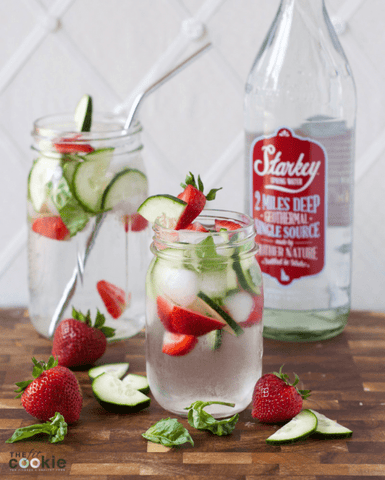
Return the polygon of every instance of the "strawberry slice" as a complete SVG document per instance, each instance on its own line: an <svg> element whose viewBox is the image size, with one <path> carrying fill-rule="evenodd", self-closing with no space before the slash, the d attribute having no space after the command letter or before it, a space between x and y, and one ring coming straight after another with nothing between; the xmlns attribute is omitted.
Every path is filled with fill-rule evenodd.
<svg viewBox="0 0 385 480"><path fill-rule="evenodd" d="M242 227L239 223L228 220L225 220L215 219L215 228L217 232L218 232L223 229L228 230L236 230L242 228Z"/></svg>
<svg viewBox="0 0 385 480"><path fill-rule="evenodd" d="M91 145L82 143L71 143L76 141L77 139L81 137L81 135L77 135L72 138L62 138L58 143L54 143L55 150L59 153L65 154L78 153L90 153L94 151L94 149Z"/></svg>
<svg viewBox="0 0 385 480"><path fill-rule="evenodd" d="M209 230L205 228L202 224L198 222L194 222L187 226L186 229L189 230L201 232L208 232Z"/></svg>
<svg viewBox="0 0 385 480"><path fill-rule="evenodd" d="M62 220L60 216L53 216L49 217L40 217L35 219L32 225L32 230L37 233L43 236L56 240L66 240L70 238L70 233L68 229Z"/></svg>
<svg viewBox="0 0 385 480"><path fill-rule="evenodd" d="M157 310L159 318L167 331L172 333L188 335L192 335L196 337L204 335L213 330L223 329L226 325L226 322L218 319L207 316L191 309L182 307L164 297L158 296L157 299Z"/></svg>
<svg viewBox="0 0 385 480"><path fill-rule="evenodd" d="M215 200L216 192L221 189L213 189L205 196L203 192L204 188L199 175L198 176L198 185L196 182L193 174L190 172L187 176L184 184L180 185L185 189L177 197L187 203L186 207L179 219L175 228L177 230L187 228L191 223L201 212L204 208L207 200Z"/></svg>
<svg viewBox="0 0 385 480"><path fill-rule="evenodd" d="M97 283L97 289L102 299L109 314L115 319L119 318L124 311L128 306L126 302L124 290L105 280L102 280Z"/></svg>
<svg viewBox="0 0 385 480"><path fill-rule="evenodd" d="M198 338L192 335L188 335L172 333L166 331L164 334L163 341L162 352L168 355L173 356L182 356L187 354L192 351L198 342Z"/></svg>
<svg viewBox="0 0 385 480"><path fill-rule="evenodd" d="M130 215L124 215L123 218L125 231L126 233L130 230L131 231L138 232L143 230L147 227L148 223L148 222L144 217L137 213Z"/></svg>

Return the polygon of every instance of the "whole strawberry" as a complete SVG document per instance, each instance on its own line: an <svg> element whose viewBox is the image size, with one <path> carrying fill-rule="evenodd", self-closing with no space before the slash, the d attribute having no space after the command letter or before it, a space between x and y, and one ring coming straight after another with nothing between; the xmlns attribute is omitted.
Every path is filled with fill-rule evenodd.
<svg viewBox="0 0 385 480"><path fill-rule="evenodd" d="M104 326L105 318L98 310L94 324L93 326L89 310L85 316L79 311L72 309L73 318L62 320L59 325L54 334L53 341L52 355L58 359L59 366L73 367L83 365L91 365L104 354L107 346L107 338L114 336L115 330L109 327Z"/></svg>
<svg viewBox="0 0 385 480"><path fill-rule="evenodd" d="M288 375L282 373L282 366L279 372L275 372L263 375L258 381L255 386L253 394L252 407L252 416L262 422L269 423L278 423L288 421L298 414L302 410L303 399L307 398L310 394L310 390L298 390L296 386L300 380L296 374L294 384L290 384Z"/></svg>
<svg viewBox="0 0 385 480"><path fill-rule="evenodd" d="M47 363L31 358L34 364L33 373L34 380L25 381L15 383L19 388L15 391L19 393L16 398L21 398L21 402L24 408L28 413L44 422L48 421L57 412L63 416L65 421L69 424L76 422L79 418L82 407L82 395L80 386L74 373L66 367L58 366L57 362L52 355Z"/></svg>

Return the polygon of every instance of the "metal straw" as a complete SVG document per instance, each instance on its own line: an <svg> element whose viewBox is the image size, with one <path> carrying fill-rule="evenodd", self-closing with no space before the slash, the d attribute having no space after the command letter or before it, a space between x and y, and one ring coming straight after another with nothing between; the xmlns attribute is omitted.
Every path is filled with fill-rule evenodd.
<svg viewBox="0 0 385 480"><path fill-rule="evenodd" d="M64 312L68 306L75 292L77 283L79 277L82 282L83 273L87 260L95 242L95 240L104 220L106 213L101 213L96 216L94 227L87 240L86 247L83 257L78 254L77 264L70 279L65 288L58 304L51 319L48 331L49 337L52 337L58 324L61 320ZM135 121L140 106L144 98L156 90L168 80L181 71L211 47L211 43L208 43L202 47L175 67L166 73L160 78L148 86L136 96L133 103L124 126L124 130L129 130Z"/></svg>

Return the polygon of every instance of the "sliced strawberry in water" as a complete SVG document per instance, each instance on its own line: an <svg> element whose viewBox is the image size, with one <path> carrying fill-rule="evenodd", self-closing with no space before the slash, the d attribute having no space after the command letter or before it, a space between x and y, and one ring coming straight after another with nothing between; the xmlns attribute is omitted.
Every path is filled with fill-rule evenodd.
<svg viewBox="0 0 385 480"><path fill-rule="evenodd" d="M32 230L37 233L43 236L56 240L66 240L70 238L70 233L68 229L62 220L60 216L54 216L50 217L40 217L34 220L32 226Z"/></svg>
<svg viewBox="0 0 385 480"><path fill-rule="evenodd" d="M94 151L94 149L91 145L83 143L74 143L82 135L78 135L72 138L62 138L59 142L54 144L56 151L63 154L80 153L90 153Z"/></svg>
<svg viewBox="0 0 385 480"><path fill-rule="evenodd" d="M115 319L119 318L124 311L127 307L126 298L124 290L105 280L102 280L97 283L97 289L102 299L109 314Z"/></svg>
<svg viewBox="0 0 385 480"><path fill-rule="evenodd" d="M187 226L186 229L194 231L203 232L208 232L209 230L205 228L202 224L198 222L194 222Z"/></svg>
<svg viewBox="0 0 385 480"><path fill-rule="evenodd" d="M182 307L164 297L158 296L157 299L157 310L159 318L167 331L174 333L197 336L202 336L213 330L223 329L226 326L226 322L218 319L207 316L191 309Z"/></svg>
<svg viewBox="0 0 385 480"><path fill-rule="evenodd" d="M242 228L242 225L236 222L231 221L229 220L225 220L215 219L215 228L217 232L218 232L223 229L228 230L236 230Z"/></svg>
<svg viewBox="0 0 385 480"><path fill-rule="evenodd" d="M138 232L143 230L148 226L148 222L144 217L137 213L130 215L124 215L123 220L124 218L124 224L125 232L131 231Z"/></svg>
<svg viewBox="0 0 385 480"><path fill-rule="evenodd" d="M192 351L198 342L198 338L192 335L188 335L172 333L166 331L164 334L163 341L162 352L168 355L173 356L182 356L187 354Z"/></svg>
<svg viewBox="0 0 385 480"><path fill-rule="evenodd" d="M206 202L206 198L204 194L199 190L192 185L187 185L183 192L178 195L178 198L186 202L187 206L178 220L175 230L183 229L189 226L194 219L199 215L205 206Z"/></svg>

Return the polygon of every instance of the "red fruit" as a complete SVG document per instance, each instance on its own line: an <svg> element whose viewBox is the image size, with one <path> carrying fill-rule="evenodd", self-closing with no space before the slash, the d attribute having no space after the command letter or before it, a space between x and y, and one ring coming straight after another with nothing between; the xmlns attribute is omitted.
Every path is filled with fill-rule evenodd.
<svg viewBox="0 0 385 480"><path fill-rule="evenodd" d="M208 232L209 230L205 228L202 224L198 222L194 222L187 226L186 229L194 231L204 232Z"/></svg>
<svg viewBox="0 0 385 480"><path fill-rule="evenodd" d="M310 390L298 390L296 386L299 380L296 374L294 384L289 384L289 379L287 375L282 373L282 366L280 371L263 375L258 381L255 386L253 394L252 407L252 416L262 422L269 423L275 423L284 422L290 420L302 410L303 399L307 398L310 394Z"/></svg>
<svg viewBox="0 0 385 480"><path fill-rule="evenodd" d="M187 203L187 206L182 214L178 220L177 224L175 228L176 230L185 228L200 214L204 207L206 203L206 198L204 194L192 185L187 185L185 189L182 193L178 195L178 198L181 199Z"/></svg>
<svg viewBox="0 0 385 480"><path fill-rule="evenodd" d="M97 289L104 303L109 314L115 319L119 318L124 311L127 307L126 298L124 290L104 280L102 280L97 283Z"/></svg>
<svg viewBox="0 0 385 480"><path fill-rule="evenodd" d="M185 183L181 185L184 187L184 191L178 195L178 198L186 202L187 206L179 218L175 227L176 230L187 228L192 221L199 215L205 206L207 200L211 200L215 199L216 192L220 189L213 189L205 196L203 193L204 186L198 174L198 181L196 182L193 174L191 172L186 177Z"/></svg>
<svg viewBox="0 0 385 480"><path fill-rule="evenodd" d="M54 144L55 149L59 153L65 154L78 153L86 153L84 154L90 153L94 151L94 149L91 145L83 143L72 143L82 136L77 134L74 138L62 138L59 142Z"/></svg>
<svg viewBox="0 0 385 480"><path fill-rule="evenodd" d="M163 297L157 296L157 310L159 318L167 331L172 333L196 336L204 335L211 331L224 328L226 325L225 321L221 321L218 319L209 317L196 311L182 307Z"/></svg>
<svg viewBox="0 0 385 480"><path fill-rule="evenodd" d="M230 230L236 230L242 228L242 225L236 222L225 220L215 219L215 228L218 233L221 229Z"/></svg>
<svg viewBox="0 0 385 480"><path fill-rule="evenodd" d="M57 366L57 362L52 356L47 363L41 362L37 362L35 358L31 358L34 364L33 375L35 379L31 381L19 382L15 384L20 388L16 392L21 392L16 398L21 397L21 402L25 410L31 415L44 422L48 421L56 412L60 413L68 424L76 422L79 418L82 406L82 395L80 386L76 377L72 371L63 366Z"/></svg>
<svg viewBox="0 0 385 480"><path fill-rule="evenodd" d="M134 213L136 214L128 215L124 215L123 220L124 220L124 224L125 232L128 232L129 230L134 232L138 232L143 230L147 227L148 223L148 221L138 213Z"/></svg>
<svg viewBox="0 0 385 480"><path fill-rule="evenodd" d="M191 335L177 334L168 332L164 332L162 352L168 355L173 356L182 356L187 354L193 350L198 341L197 337Z"/></svg>
<svg viewBox="0 0 385 480"><path fill-rule="evenodd" d="M37 233L43 236L56 240L66 240L70 237L70 233L68 229L62 220L60 216L54 216L50 217L40 217L35 219L32 225L32 230Z"/></svg>
<svg viewBox="0 0 385 480"><path fill-rule="evenodd" d="M91 365L104 354L107 346L107 338L114 336L114 329L104 326L105 318L99 311L97 313L94 327L92 324L89 312L85 315L73 309L73 318L66 319L61 321L54 334L53 341L52 355L58 359L59 365L70 367L85 365Z"/></svg>

